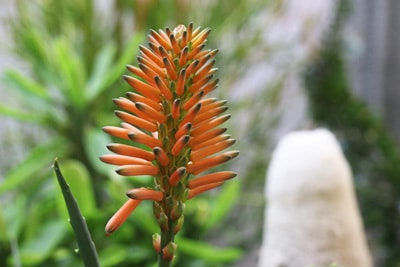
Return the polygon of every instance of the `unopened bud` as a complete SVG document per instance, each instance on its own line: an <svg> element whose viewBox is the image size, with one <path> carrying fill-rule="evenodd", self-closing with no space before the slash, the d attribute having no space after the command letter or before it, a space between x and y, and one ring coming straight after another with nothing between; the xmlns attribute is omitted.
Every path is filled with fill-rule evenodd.
<svg viewBox="0 0 400 267"><path fill-rule="evenodd" d="M159 218L157 220L159 225L162 232L167 232L169 229L168 223L168 219L167 215L163 212L161 212Z"/></svg>
<svg viewBox="0 0 400 267"><path fill-rule="evenodd" d="M156 252L159 253L161 250L160 246L161 242L161 236L157 233L152 236L153 246Z"/></svg>
<svg viewBox="0 0 400 267"><path fill-rule="evenodd" d="M158 219L159 219L161 211L161 206L157 203L159 202L153 201L153 213L157 220Z"/></svg>
<svg viewBox="0 0 400 267"><path fill-rule="evenodd" d="M183 225L184 221L184 215L182 215L177 221L174 228L174 234L177 234L179 232Z"/></svg>
<svg viewBox="0 0 400 267"><path fill-rule="evenodd" d="M176 243L172 242L169 242L162 250L162 256L165 261L172 261L172 260L174 257L175 252L177 247Z"/></svg>
<svg viewBox="0 0 400 267"><path fill-rule="evenodd" d="M172 208L170 215L170 218L174 221L178 220L182 215L184 211L185 205L185 204L180 201L178 201L176 205Z"/></svg>

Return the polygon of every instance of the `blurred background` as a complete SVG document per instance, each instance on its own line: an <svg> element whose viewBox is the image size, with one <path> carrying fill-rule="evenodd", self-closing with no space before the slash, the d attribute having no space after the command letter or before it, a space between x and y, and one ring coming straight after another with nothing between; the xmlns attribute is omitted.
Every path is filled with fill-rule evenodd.
<svg viewBox="0 0 400 267"><path fill-rule="evenodd" d="M114 141L100 130L102 126L120 124L113 112L112 98L121 96L131 89L121 80L126 64L135 65L139 44L145 44L149 29L161 29L191 22L196 26L213 28L208 41L209 48L218 48L217 64L219 68L220 86L214 95L227 101L232 118L228 124L229 132L238 141L236 146L241 152L240 157L224 168L238 171L238 179L227 182L221 189L189 201L185 213L185 226L178 239L179 248L175 266L185 267L256 266L261 240L265 206L264 193L265 176L271 153L278 139L284 134L294 130L325 127L335 132L353 169L356 191L370 247L376 266L400 267L400 216L399 212L400 190L400 89L400 55L397 51L400 46L400 2L396 0L309 0L230 0L208 1L123 0L17 1L0 0L0 266L81 266L79 255L74 252L76 245L63 200L51 167L54 158L58 157L61 168L76 197L89 226L103 266L156 266L150 235L158 231L149 202L139 206L123 227L110 237L105 238L104 225L125 200L125 193L130 187L145 186L152 182L150 177L119 178L110 167L98 161L98 156L106 152L105 145Z"/></svg>

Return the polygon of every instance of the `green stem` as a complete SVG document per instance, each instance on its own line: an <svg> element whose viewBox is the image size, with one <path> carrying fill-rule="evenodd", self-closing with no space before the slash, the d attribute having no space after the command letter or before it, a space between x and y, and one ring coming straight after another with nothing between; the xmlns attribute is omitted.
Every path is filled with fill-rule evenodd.
<svg viewBox="0 0 400 267"><path fill-rule="evenodd" d="M158 256L158 266L161 267L170 267L172 262L172 260L165 260L164 261L162 253L163 255L162 249L166 246L171 242L174 242L174 239L175 235L174 230L176 223L169 218L168 223L168 230L164 232L162 230L161 233L161 237L160 248L161 248L160 252Z"/></svg>

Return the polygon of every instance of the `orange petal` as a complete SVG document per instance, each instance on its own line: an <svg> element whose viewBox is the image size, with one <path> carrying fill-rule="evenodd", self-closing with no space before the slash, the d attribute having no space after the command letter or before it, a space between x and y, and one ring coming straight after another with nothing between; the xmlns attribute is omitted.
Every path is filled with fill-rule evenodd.
<svg viewBox="0 0 400 267"><path fill-rule="evenodd" d="M213 183L202 186L197 187L189 190L188 199L190 199L204 192L215 188L218 187L224 183L222 182L215 182L217 183Z"/></svg>
<svg viewBox="0 0 400 267"><path fill-rule="evenodd" d="M149 49L142 45L139 46L141 54L145 56L155 63L157 66L162 67L163 65L162 59L159 56Z"/></svg>
<svg viewBox="0 0 400 267"><path fill-rule="evenodd" d="M145 80L149 79L148 78L148 76L139 68L135 66L129 65L126 66L127 70Z"/></svg>
<svg viewBox="0 0 400 267"><path fill-rule="evenodd" d="M195 127L191 132L191 136L196 137L202 134L203 133L208 131L220 125L229 119L232 116L229 114L227 114L216 118L212 118L211 120L204 121L203 123L196 125L196 129Z"/></svg>
<svg viewBox="0 0 400 267"><path fill-rule="evenodd" d="M178 73L177 75L175 68L168 58L166 57L164 57L163 60L164 66L166 69L169 76L171 80L176 81L178 77Z"/></svg>
<svg viewBox="0 0 400 267"><path fill-rule="evenodd" d="M204 95L206 95L217 88L218 87L219 79L216 79L211 82L207 83L205 86L201 87L201 89L204 93ZM211 73L210 75L212 75Z"/></svg>
<svg viewBox="0 0 400 267"><path fill-rule="evenodd" d="M122 120L128 123L138 127L142 128L151 132L155 131L158 129L156 124L153 122L148 121L139 117L125 112L119 111L115 111L116 116Z"/></svg>
<svg viewBox="0 0 400 267"><path fill-rule="evenodd" d="M183 94L184 93L186 78L186 69L184 68L180 70L177 82L176 88L176 92L179 96Z"/></svg>
<svg viewBox="0 0 400 267"><path fill-rule="evenodd" d="M192 120L193 125L197 125L196 126L204 121L212 118L224 112L228 109L226 106L221 106L223 107L218 107L210 110L205 108L202 110L208 110L204 112L202 112L195 117L193 121Z"/></svg>
<svg viewBox="0 0 400 267"><path fill-rule="evenodd" d="M169 40L165 38L163 38L160 34L153 30L150 30L150 33L152 37L154 37L155 40L162 46L168 50L172 48Z"/></svg>
<svg viewBox="0 0 400 267"><path fill-rule="evenodd" d="M163 68L166 68L165 63L165 58L173 68L175 70L174 58L172 58L172 55L162 46L158 46L158 49L160 54L163 61Z"/></svg>
<svg viewBox="0 0 400 267"><path fill-rule="evenodd" d="M195 82L199 81L205 77L210 74L210 70L211 70L216 61L215 59L209 62L205 65L202 66L200 70L196 73L192 80L193 83L197 83Z"/></svg>
<svg viewBox="0 0 400 267"><path fill-rule="evenodd" d="M235 139L229 139L217 143L214 145L198 150L192 150L190 157L190 160L194 162L202 159L216 153L221 151L233 145L236 141Z"/></svg>
<svg viewBox="0 0 400 267"><path fill-rule="evenodd" d="M128 135L129 139L135 142L137 142L146 145L150 148L153 148L157 146L161 148L162 144L161 140L156 139L153 137L149 135L141 133L136 133L130 132Z"/></svg>
<svg viewBox="0 0 400 267"><path fill-rule="evenodd" d="M179 126L179 128L183 126L185 124L189 122L192 122L195 118L199 112L201 108L201 103L198 103L190 109L185 116L181 122Z"/></svg>
<svg viewBox="0 0 400 267"><path fill-rule="evenodd" d="M201 29L200 28L199 26L196 30L193 30L193 23L190 23L187 28L188 38L188 40L190 40L194 37L192 36L195 36L195 33L197 29Z"/></svg>
<svg viewBox="0 0 400 267"><path fill-rule="evenodd" d="M160 77L156 76L154 79L156 84L158 88L162 93L167 100L171 101L173 96L173 95L170 90L165 84Z"/></svg>
<svg viewBox="0 0 400 267"><path fill-rule="evenodd" d="M187 47L188 41L188 32L186 31L185 30L182 34L181 43L181 47Z"/></svg>
<svg viewBox="0 0 400 267"><path fill-rule="evenodd" d="M138 61L140 62L139 67L144 73L145 74L145 78L144 79L152 86L156 85L155 84L154 79L155 76L165 77L166 76L164 71L157 66L146 59L141 57L138 57Z"/></svg>
<svg viewBox="0 0 400 267"><path fill-rule="evenodd" d="M149 106L144 103L140 102L136 102L135 105L140 112L140 116L141 115L145 114L146 117L152 118L158 122L160 123L164 123L166 119L165 115Z"/></svg>
<svg viewBox="0 0 400 267"><path fill-rule="evenodd" d="M162 59L162 56L158 48L161 45L151 36L150 36L148 46L149 44L150 49L153 53L157 55ZM163 67L163 63L161 63L160 67Z"/></svg>
<svg viewBox="0 0 400 267"><path fill-rule="evenodd" d="M196 104L204 95L204 91L200 90L194 94L184 103L183 108L186 112L188 110Z"/></svg>
<svg viewBox="0 0 400 267"><path fill-rule="evenodd" d="M173 102L171 115L172 115L173 118L176 119L180 116L180 109L181 105L180 104L181 102L179 98L176 98Z"/></svg>
<svg viewBox="0 0 400 267"><path fill-rule="evenodd" d="M132 199L141 200L151 200L159 202L160 201L164 198L164 194L160 191L158 191L147 188L141 187L143 188L138 188L132 189L126 193L127 196Z"/></svg>
<svg viewBox="0 0 400 267"><path fill-rule="evenodd" d="M195 69L199 66L200 62L199 60L195 60L191 62L189 66L188 66L186 70L186 74L187 78L190 78L191 75L195 73Z"/></svg>
<svg viewBox="0 0 400 267"><path fill-rule="evenodd" d="M193 142L189 142L189 146L193 149L191 150L196 150L210 146L214 145L215 144L224 140L226 140L230 138L232 136L224 134L226 135L220 135L208 140L207 140L202 143L197 144L193 144Z"/></svg>
<svg viewBox="0 0 400 267"><path fill-rule="evenodd" d="M196 55L194 56L193 60L200 60L202 62L207 61L215 56L219 51L218 49L214 49L214 50L207 49L200 52Z"/></svg>
<svg viewBox="0 0 400 267"><path fill-rule="evenodd" d="M195 83L191 84L189 87L190 92L194 93L196 92L204 86L206 86L214 77L214 75L212 73L211 75L207 75L207 76L200 80Z"/></svg>
<svg viewBox="0 0 400 267"><path fill-rule="evenodd" d="M160 164L161 166L165 166L168 165L169 161L168 157L164 150L162 148L158 147L154 147L153 150L153 152L157 160Z"/></svg>
<svg viewBox="0 0 400 267"><path fill-rule="evenodd" d="M196 47L191 51L189 52L188 57L189 60L194 58L195 56L201 52L201 51L205 46L204 42L203 44L200 45Z"/></svg>
<svg viewBox="0 0 400 267"><path fill-rule="evenodd" d="M192 189L210 184L216 183L219 182L223 182L229 179L230 179L234 178L237 174L237 173L229 171L222 171L220 172L219 172L208 174L192 180L188 182L188 188Z"/></svg>
<svg viewBox="0 0 400 267"><path fill-rule="evenodd" d="M120 138L127 139L129 140L128 134L130 131L130 130L123 128L112 126L106 126L102 128L103 131L112 136Z"/></svg>
<svg viewBox="0 0 400 267"><path fill-rule="evenodd" d="M161 111L162 110L162 106L160 102L156 102L150 99L138 94L131 92L127 92L126 94L128 98L134 102L142 102L146 104L151 107L157 111Z"/></svg>
<svg viewBox="0 0 400 267"><path fill-rule="evenodd" d="M185 146L189 141L190 140L190 136L189 135L185 135L183 136L177 140L173 147L172 146L171 153L174 156L180 155L179 154Z"/></svg>
<svg viewBox="0 0 400 267"><path fill-rule="evenodd" d="M161 93L158 89L135 78L125 75L123 77L128 84L133 88L143 95L157 102L159 100L159 96Z"/></svg>
<svg viewBox="0 0 400 267"><path fill-rule="evenodd" d="M187 61L188 50L189 50L187 46L184 46L184 47L180 54L179 61L180 66L185 66Z"/></svg>
<svg viewBox="0 0 400 267"><path fill-rule="evenodd" d="M106 225L105 229L106 233L107 237L108 236L119 228L126 220L133 211L141 202L141 200L128 199L124 204L110 219Z"/></svg>
<svg viewBox="0 0 400 267"><path fill-rule="evenodd" d="M192 147L204 142L213 138L217 136L222 135L225 131L226 133L227 128L215 128L201 134L195 137L190 138L192 139L189 145Z"/></svg>
<svg viewBox="0 0 400 267"><path fill-rule="evenodd" d="M122 165L142 165L140 164L147 165L151 165L151 162L148 161L143 159L129 156L120 155L110 154L106 154L108 155L104 155L100 156L100 160L104 162L109 164L121 166Z"/></svg>
<svg viewBox="0 0 400 267"><path fill-rule="evenodd" d="M177 168L169 178L169 182L172 186L176 186L177 184L186 173L186 168L184 167L179 167L181 168Z"/></svg>
<svg viewBox="0 0 400 267"><path fill-rule="evenodd" d="M172 33L169 37L171 45L175 54L175 55L179 55L181 50L181 48L179 46L178 42L173 34Z"/></svg>
<svg viewBox="0 0 400 267"><path fill-rule="evenodd" d="M158 174L159 170L157 166L151 165L124 165L115 171L117 172L117 173L124 176L130 176L147 175L154 176Z"/></svg>
<svg viewBox="0 0 400 267"><path fill-rule="evenodd" d="M176 140L178 139L189 132L191 130L192 126L193 125L189 122L181 126L175 134L175 138Z"/></svg>
<svg viewBox="0 0 400 267"><path fill-rule="evenodd" d="M150 161L154 160L155 158L154 154L148 151L135 147L123 144L110 144L106 146L110 151L119 154L134 157L145 159L145 160Z"/></svg>
<svg viewBox="0 0 400 267"><path fill-rule="evenodd" d="M153 79L155 75L162 77L162 78L166 78L166 73L164 69L164 66L159 66L151 61L148 57L144 56L145 57L140 57L140 56L136 59L142 64L139 64L139 68L150 78L150 83L154 83ZM160 57L160 59L162 63L162 59Z"/></svg>
<svg viewBox="0 0 400 267"><path fill-rule="evenodd" d="M138 111L134 103L134 102L131 101L125 98L121 97L117 98L114 98L113 100L114 104L129 112L137 114Z"/></svg>
<svg viewBox="0 0 400 267"><path fill-rule="evenodd" d="M227 100L218 100L214 98L210 98L216 100L214 101L206 101L207 99L204 100L204 102L202 101L201 100L203 107L207 107L208 108L204 110L209 110L214 109L219 107L223 107L227 102Z"/></svg>
<svg viewBox="0 0 400 267"><path fill-rule="evenodd" d="M211 29L209 28L207 28L205 29L192 39L192 47L194 48L205 42L206 38L207 38L211 31Z"/></svg>
<svg viewBox="0 0 400 267"><path fill-rule="evenodd" d="M230 151L210 158L206 158L199 161L188 163L187 168L188 173L196 175L216 166L226 162L236 157L239 153L238 151Z"/></svg>

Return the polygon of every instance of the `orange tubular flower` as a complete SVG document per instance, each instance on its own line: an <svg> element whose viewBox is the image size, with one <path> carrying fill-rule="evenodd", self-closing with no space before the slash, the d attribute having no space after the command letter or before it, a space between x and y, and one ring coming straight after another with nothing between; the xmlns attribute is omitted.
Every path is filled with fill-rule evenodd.
<svg viewBox="0 0 400 267"><path fill-rule="evenodd" d="M193 25L189 23L188 27L181 25L173 30L157 31L151 30L148 37L149 47L140 46L139 67L128 65L127 69L135 76L124 76L125 81L132 87L133 91L126 94L127 98L120 97L113 100L116 105L124 111L115 111L116 116L122 120L121 127L107 126L102 129L111 136L132 141L132 145L120 144L110 144L107 149L116 154L105 155L100 158L103 162L119 166L116 173L126 176L149 175L156 177L154 189L138 188L130 190L127 194L130 198L110 220L106 227L107 234L113 232L122 224L141 201L148 200L153 201L153 210L160 227L161 235L152 237L160 262L169 262L173 259L176 246L173 241L174 236L182 226L185 201L201 193L219 186L237 175L233 172L225 171L203 174L198 178L192 176L207 172L212 168L228 161L238 155L239 151L224 151L236 142L224 133L227 129L221 126L231 115L220 115L227 110L226 101L219 101L215 98L204 98L212 91L217 88L219 80L215 78L215 56L219 50L205 49L205 44L211 29L193 29ZM141 143L141 148L134 147Z"/></svg>

